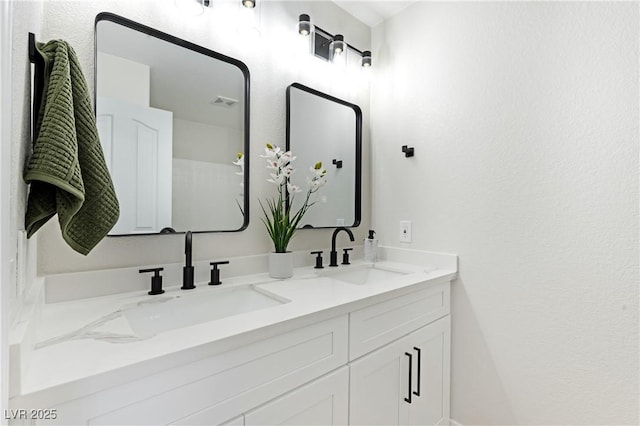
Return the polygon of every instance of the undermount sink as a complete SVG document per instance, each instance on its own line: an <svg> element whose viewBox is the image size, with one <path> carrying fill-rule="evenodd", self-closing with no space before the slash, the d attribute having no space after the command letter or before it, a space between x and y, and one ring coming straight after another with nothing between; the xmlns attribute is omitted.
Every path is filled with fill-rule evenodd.
<svg viewBox="0 0 640 426"><path fill-rule="evenodd" d="M124 315L133 331L140 337L148 337L163 332L227 317L277 306L290 302L290 300L283 298L254 285L246 285L233 288L223 289L209 289L212 291L182 294L172 297L158 296L146 303L142 303L130 309L124 310Z"/></svg>
<svg viewBox="0 0 640 426"><path fill-rule="evenodd" d="M412 273L409 271L384 267L374 264L372 265L362 265L342 267L337 268L335 271L331 270L320 274L323 276L344 282L357 285L363 285L375 282L382 282Z"/></svg>

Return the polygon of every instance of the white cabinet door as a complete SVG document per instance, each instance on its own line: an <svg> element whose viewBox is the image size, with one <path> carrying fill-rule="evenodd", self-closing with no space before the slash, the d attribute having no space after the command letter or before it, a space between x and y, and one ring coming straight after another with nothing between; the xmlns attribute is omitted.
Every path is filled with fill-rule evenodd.
<svg viewBox="0 0 640 426"><path fill-rule="evenodd" d="M449 416L449 396L450 316L445 317L369 354L350 364L350 425L425 425L448 424Z"/></svg>
<svg viewBox="0 0 640 426"><path fill-rule="evenodd" d="M349 423L353 425L393 425L399 423L399 412L403 407L408 381L408 362L402 349L407 346L405 339L400 339L350 364L350 408Z"/></svg>
<svg viewBox="0 0 640 426"><path fill-rule="evenodd" d="M245 413L245 426L274 425L346 425L348 420L348 397L349 377L348 368L345 366L334 372L324 376L298 389L284 395L246 414Z"/></svg>
<svg viewBox="0 0 640 426"><path fill-rule="evenodd" d="M407 352L412 354L413 362L412 375L412 397L409 406L407 424L414 425L431 425L448 424L449 419L450 355L450 317L448 316L420 329L408 336L411 347L407 348Z"/></svg>

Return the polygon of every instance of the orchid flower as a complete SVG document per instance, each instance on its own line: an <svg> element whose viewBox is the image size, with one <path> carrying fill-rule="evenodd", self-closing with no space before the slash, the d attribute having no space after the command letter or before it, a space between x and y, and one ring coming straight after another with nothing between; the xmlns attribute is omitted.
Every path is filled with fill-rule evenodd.
<svg viewBox="0 0 640 426"><path fill-rule="evenodd" d="M291 194L298 193L298 192L302 192L302 190L299 186L291 184L292 183L287 183L287 189L290 195Z"/></svg>
<svg viewBox="0 0 640 426"><path fill-rule="evenodd" d="M270 177L267 181L276 185L278 189L278 198L266 200L270 215L260 201L264 215L262 219L273 242L276 253L286 252L287 246L297 229L298 224L306 212L314 203L310 201L311 195L318 191L320 187L326 184L326 170L322 168L322 163L318 162L310 168L312 178L307 178L308 188L303 204L296 212L292 212L292 204L296 194L304 191L300 187L291 183L290 179L295 170L291 163L297 158L289 151L284 151L278 147L270 144L266 144L265 154L259 156L266 159L266 164Z"/></svg>

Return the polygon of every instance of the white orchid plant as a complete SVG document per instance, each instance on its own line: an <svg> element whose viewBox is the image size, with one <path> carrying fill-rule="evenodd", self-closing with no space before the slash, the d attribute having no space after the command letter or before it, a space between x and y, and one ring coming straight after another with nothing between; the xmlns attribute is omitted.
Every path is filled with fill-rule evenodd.
<svg viewBox="0 0 640 426"><path fill-rule="evenodd" d="M301 207L296 211L292 213L292 206L296 194L303 191L300 187L291 183L291 176L295 170L291 164L295 159L290 150L285 152L280 148L266 143L265 154L260 156L266 159L267 167L271 171L269 181L277 186L277 197L266 200L269 212L260 201L260 205L264 214L262 219L273 242L276 253L286 253L288 245L295 233L299 223L307 211L315 202L311 201L311 197L326 183L326 170L322 168L322 163L318 162L310 168L311 176L307 178L308 188L305 199Z"/></svg>

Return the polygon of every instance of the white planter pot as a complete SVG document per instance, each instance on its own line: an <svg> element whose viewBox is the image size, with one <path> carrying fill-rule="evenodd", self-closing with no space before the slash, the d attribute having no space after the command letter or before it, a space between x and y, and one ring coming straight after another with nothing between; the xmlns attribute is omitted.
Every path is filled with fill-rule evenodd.
<svg viewBox="0 0 640 426"><path fill-rule="evenodd" d="M284 253L269 253L269 276L273 278L282 279L291 277L293 274L293 252L288 252Z"/></svg>

